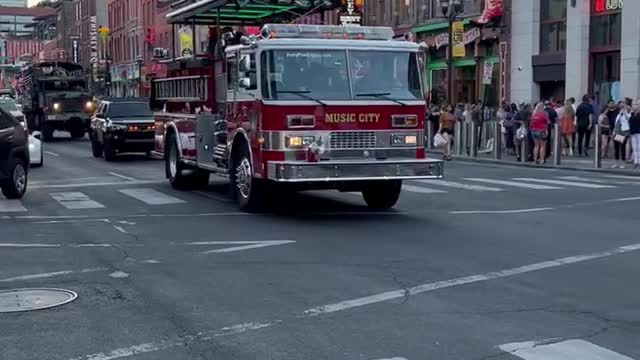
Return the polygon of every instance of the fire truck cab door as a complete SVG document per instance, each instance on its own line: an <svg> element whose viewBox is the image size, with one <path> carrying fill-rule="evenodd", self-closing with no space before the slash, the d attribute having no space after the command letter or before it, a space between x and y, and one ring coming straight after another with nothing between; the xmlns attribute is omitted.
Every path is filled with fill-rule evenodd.
<svg viewBox="0 0 640 360"><path fill-rule="evenodd" d="M253 112L255 112L255 104L257 97L257 75L254 51L243 50L242 52L227 54L227 73L228 77L227 90L227 117L229 132L231 133L235 130L242 127L249 133L258 125L251 122L251 120L257 118Z"/></svg>

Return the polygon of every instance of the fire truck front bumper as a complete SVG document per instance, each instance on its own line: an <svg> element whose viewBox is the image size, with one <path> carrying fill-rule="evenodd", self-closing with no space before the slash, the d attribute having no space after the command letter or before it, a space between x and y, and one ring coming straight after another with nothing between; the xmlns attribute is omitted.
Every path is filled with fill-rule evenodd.
<svg viewBox="0 0 640 360"><path fill-rule="evenodd" d="M310 162L302 161L268 161L268 179L273 181L286 183L352 181L383 180L422 179L438 179L444 177L444 164L442 160L426 159L412 159L408 160L367 160Z"/></svg>

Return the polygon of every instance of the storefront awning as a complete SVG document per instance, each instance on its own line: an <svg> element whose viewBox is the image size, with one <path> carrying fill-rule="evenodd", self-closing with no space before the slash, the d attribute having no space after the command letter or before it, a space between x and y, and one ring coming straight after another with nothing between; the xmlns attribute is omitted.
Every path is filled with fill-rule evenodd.
<svg viewBox="0 0 640 360"><path fill-rule="evenodd" d="M233 0L200 0L171 12L166 15L168 22L174 24L205 24L212 25L217 24L217 18L219 14L219 25L261 25L280 15L302 15L309 9L294 2L286 4L272 4L270 0L262 1L250 0L246 5L241 7Z"/></svg>

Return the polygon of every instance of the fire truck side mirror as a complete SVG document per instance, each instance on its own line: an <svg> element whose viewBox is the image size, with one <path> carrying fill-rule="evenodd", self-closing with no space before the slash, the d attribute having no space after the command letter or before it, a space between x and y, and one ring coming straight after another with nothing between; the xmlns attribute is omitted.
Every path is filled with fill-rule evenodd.
<svg viewBox="0 0 640 360"><path fill-rule="evenodd" d="M251 67L251 61L250 56L246 55L242 57L240 62L239 64L239 68L240 72L245 73L249 72L252 70Z"/></svg>
<svg viewBox="0 0 640 360"><path fill-rule="evenodd" d="M249 77L244 77L239 79L239 85L238 83L239 88L246 89L252 88L251 87L251 81Z"/></svg>

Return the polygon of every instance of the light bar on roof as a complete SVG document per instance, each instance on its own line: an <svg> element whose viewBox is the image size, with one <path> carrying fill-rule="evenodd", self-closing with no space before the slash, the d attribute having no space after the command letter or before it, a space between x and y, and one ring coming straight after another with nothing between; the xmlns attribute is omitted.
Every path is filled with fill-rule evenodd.
<svg viewBox="0 0 640 360"><path fill-rule="evenodd" d="M356 26L343 25L345 26L327 25L289 24L265 24L261 31L262 38L290 38L345 39L382 40L391 40L395 34L390 27Z"/></svg>

